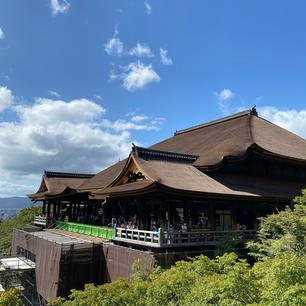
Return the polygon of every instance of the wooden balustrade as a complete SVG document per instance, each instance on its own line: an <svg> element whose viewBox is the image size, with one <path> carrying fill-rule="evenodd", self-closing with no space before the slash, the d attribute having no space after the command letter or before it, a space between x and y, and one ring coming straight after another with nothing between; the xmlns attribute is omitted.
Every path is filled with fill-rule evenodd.
<svg viewBox="0 0 306 306"><path fill-rule="evenodd" d="M171 247L190 246L211 245L215 245L219 238L227 236L241 235L246 240L254 239L256 235L257 230L231 231L200 231L196 232L194 231L190 232L166 231L162 231L161 229L157 232L138 230L134 229L116 228L115 231L114 240L122 242L147 246L158 247L163 247L167 248Z"/></svg>
<svg viewBox="0 0 306 306"><path fill-rule="evenodd" d="M47 217L43 216L35 216L34 219L34 224L37 225L46 227L47 225Z"/></svg>

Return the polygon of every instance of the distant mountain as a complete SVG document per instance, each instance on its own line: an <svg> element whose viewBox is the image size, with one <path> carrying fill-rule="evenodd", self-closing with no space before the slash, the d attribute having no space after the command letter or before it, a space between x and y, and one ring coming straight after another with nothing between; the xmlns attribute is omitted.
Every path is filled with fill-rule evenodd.
<svg viewBox="0 0 306 306"><path fill-rule="evenodd" d="M30 199L25 197L11 197L7 198L0 198L0 209L21 209L29 206L31 203Z"/></svg>

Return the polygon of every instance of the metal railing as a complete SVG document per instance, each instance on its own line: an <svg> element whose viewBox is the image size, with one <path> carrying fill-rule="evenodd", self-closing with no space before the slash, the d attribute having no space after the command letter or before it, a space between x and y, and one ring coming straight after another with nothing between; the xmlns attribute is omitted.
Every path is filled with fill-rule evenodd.
<svg viewBox="0 0 306 306"><path fill-rule="evenodd" d="M255 230L233 231L190 231L186 232L170 231L164 231L160 228L158 232L130 229L120 228L115 228L114 239L116 241L147 246L158 247L171 247L190 246L211 245L215 245L220 237L226 237L240 235L243 239L248 240L254 239L256 235L257 231Z"/></svg>
<svg viewBox="0 0 306 306"><path fill-rule="evenodd" d="M37 225L46 227L48 222L47 217L43 216L35 216L34 219L34 224Z"/></svg>

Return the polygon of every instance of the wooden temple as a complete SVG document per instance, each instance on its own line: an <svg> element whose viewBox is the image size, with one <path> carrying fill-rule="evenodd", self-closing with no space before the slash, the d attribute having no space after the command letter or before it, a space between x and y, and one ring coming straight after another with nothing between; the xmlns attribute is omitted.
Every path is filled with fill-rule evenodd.
<svg viewBox="0 0 306 306"><path fill-rule="evenodd" d="M254 108L230 116L175 132L174 136L147 148L133 146L127 158L94 175L45 171L38 192L28 195L34 202L43 202L43 214L35 218L36 229L14 229L11 252L13 256L26 257L35 262L36 289L41 300L68 295L72 288L82 289L85 283L99 284L116 280L120 277L130 278L133 262L140 259L148 268L152 268L155 262L166 263L212 250L219 238L237 234L247 239L253 239L258 226L257 218L292 205L292 200L305 186L306 152L306 140L260 117Z"/></svg>
<svg viewBox="0 0 306 306"><path fill-rule="evenodd" d="M36 193L28 195L33 201L43 201L43 214L58 221L116 228L115 241L132 245L163 247L196 245L206 242L210 232L210 241L214 241L213 232L256 231L258 224L257 218L281 209L290 204L292 200L305 186L306 144L304 139L258 116L255 108L233 115L175 132L174 136L147 148L133 146L128 158L115 164L95 175L53 172L45 172L39 189ZM192 239L192 235L183 243L183 239L170 242L170 232L203 233L203 239ZM153 232L157 230L164 234L165 238L157 243L156 234L151 234L149 241L138 236L144 237L146 231Z"/></svg>

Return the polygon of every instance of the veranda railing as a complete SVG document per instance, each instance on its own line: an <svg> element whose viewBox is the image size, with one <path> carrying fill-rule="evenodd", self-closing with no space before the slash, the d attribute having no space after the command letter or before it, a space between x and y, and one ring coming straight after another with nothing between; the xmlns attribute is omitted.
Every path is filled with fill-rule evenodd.
<svg viewBox="0 0 306 306"><path fill-rule="evenodd" d="M170 231L164 231L160 228L158 232L147 231L132 229L119 228L115 228L114 240L117 241L134 244L151 246L154 247L170 247L189 246L210 245L214 245L220 237L227 237L236 235L240 235L246 240L254 239L256 235L257 230L231 231L190 231L186 232Z"/></svg>

